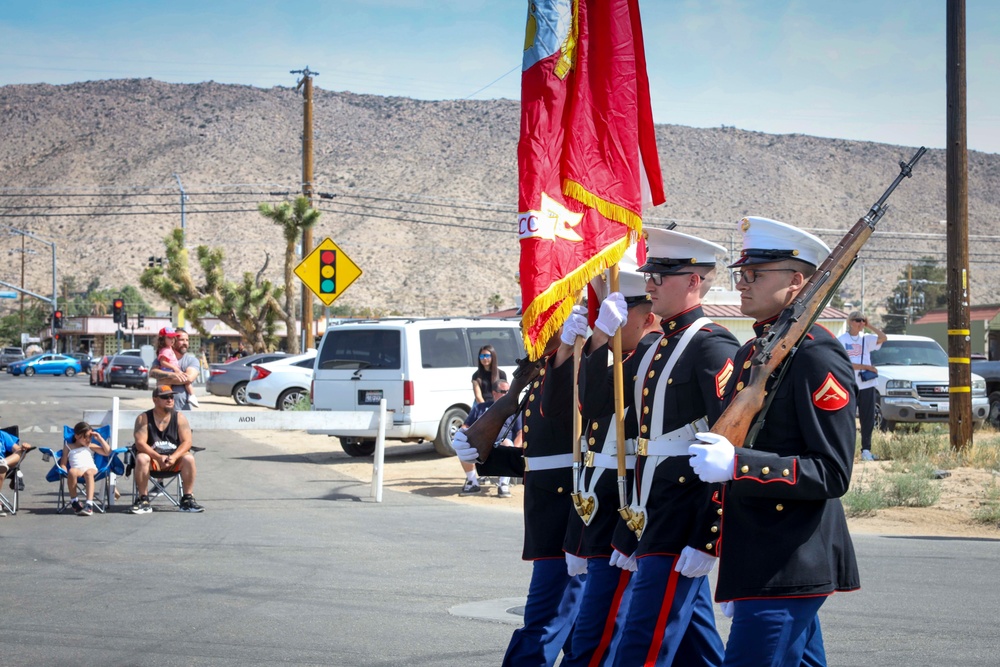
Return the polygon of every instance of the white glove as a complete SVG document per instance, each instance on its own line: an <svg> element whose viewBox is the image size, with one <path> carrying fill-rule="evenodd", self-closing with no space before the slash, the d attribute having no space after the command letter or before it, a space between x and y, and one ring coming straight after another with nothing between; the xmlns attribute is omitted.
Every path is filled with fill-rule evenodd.
<svg viewBox="0 0 1000 667"><path fill-rule="evenodd" d="M471 446L468 442L467 437L464 431L459 430L453 437L452 446L461 462L472 463L476 462L479 456L478 450Z"/></svg>
<svg viewBox="0 0 1000 667"><path fill-rule="evenodd" d="M637 571L637 564L635 556L628 556L616 549L614 549L608 564L633 572Z"/></svg>
<svg viewBox="0 0 1000 667"><path fill-rule="evenodd" d="M674 570L686 577L695 578L707 575L711 572L718 558L688 546L685 546L682 551L677 560Z"/></svg>
<svg viewBox="0 0 1000 667"><path fill-rule="evenodd" d="M586 574L588 569L587 564L587 560L566 552L565 554L565 558L567 566L567 572L570 577Z"/></svg>
<svg viewBox="0 0 1000 667"><path fill-rule="evenodd" d="M586 338L588 326L587 319L587 308L579 306L574 306L570 315L563 325L560 339L562 343L571 346L575 344L577 336Z"/></svg>
<svg viewBox="0 0 1000 667"><path fill-rule="evenodd" d="M609 336L614 336L615 332L623 325L627 318L627 305L624 296L619 292L612 292L602 303L595 325L596 327Z"/></svg>
<svg viewBox="0 0 1000 667"><path fill-rule="evenodd" d="M719 603L720 609L724 616L728 618L732 618L734 614L734 601L727 601Z"/></svg>
<svg viewBox="0 0 1000 667"><path fill-rule="evenodd" d="M689 446L690 464L693 470L704 482L710 483L730 481L733 477L733 470L735 455L735 447L723 436L708 432L696 433L698 440L709 444L693 444Z"/></svg>

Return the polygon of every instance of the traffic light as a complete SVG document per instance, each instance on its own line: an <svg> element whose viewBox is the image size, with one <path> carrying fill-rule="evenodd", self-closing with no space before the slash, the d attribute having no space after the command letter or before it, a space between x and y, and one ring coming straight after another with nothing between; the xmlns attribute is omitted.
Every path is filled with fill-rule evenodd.
<svg viewBox="0 0 1000 667"><path fill-rule="evenodd" d="M113 300L113 320L115 323L124 325L125 323L124 299L118 298Z"/></svg>
<svg viewBox="0 0 1000 667"><path fill-rule="evenodd" d="M53 312L53 329L61 329L63 326L63 314L61 310L57 310Z"/></svg>
<svg viewBox="0 0 1000 667"><path fill-rule="evenodd" d="M137 328L142 328L144 324L144 315L140 312L137 317Z"/></svg>
<svg viewBox="0 0 1000 667"><path fill-rule="evenodd" d="M336 293L335 267L336 265L336 251L332 250L322 250L320 253L320 264L319 269L320 273L319 288L320 295L331 295Z"/></svg>

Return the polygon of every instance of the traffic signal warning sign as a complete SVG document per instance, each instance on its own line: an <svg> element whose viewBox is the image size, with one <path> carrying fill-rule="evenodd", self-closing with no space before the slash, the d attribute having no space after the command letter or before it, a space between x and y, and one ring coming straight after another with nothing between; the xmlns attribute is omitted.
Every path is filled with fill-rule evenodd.
<svg viewBox="0 0 1000 667"><path fill-rule="evenodd" d="M362 273L361 269L328 237L322 241L310 254L303 259L295 269L295 273L303 282L327 307L346 290Z"/></svg>

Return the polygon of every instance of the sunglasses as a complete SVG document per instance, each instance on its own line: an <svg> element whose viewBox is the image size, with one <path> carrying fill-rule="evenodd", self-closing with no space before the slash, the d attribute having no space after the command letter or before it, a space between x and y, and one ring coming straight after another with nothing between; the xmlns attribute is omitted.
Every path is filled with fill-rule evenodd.
<svg viewBox="0 0 1000 667"><path fill-rule="evenodd" d="M643 274L645 281L652 281L655 286L661 286L663 281L664 276L696 275L692 272L678 272L666 274L645 272Z"/></svg>
<svg viewBox="0 0 1000 667"><path fill-rule="evenodd" d="M770 272L796 272L796 269L751 269L738 270L734 270L732 273L734 280L737 283L744 281L750 285L756 281L758 274Z"/></svg>
<svg viewBox="0 0 1000 667"><path fill-rule="evenodd" d="M173 395L166 395L168 396L163 396L157 397L161 400L167 401L171 401L175 400L175 396Z"/></svg>
<svg viewBox="0 0 1000 667"><path fill-rule="evenodd" d="M481 359L491 358L492 355L488 353L481 353L479 356L480 360Z"/></svg>
<svg viewBox="0 0 1000 667"><path fill-rule="evenodd" d="M852 321L855 322L865 323L868 320L861 318L853 318Z"/></svg>

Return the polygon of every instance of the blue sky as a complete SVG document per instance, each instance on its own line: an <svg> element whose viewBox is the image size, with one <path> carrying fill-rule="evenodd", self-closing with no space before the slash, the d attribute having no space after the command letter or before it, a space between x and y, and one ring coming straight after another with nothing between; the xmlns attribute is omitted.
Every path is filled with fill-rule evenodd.
<svg viewBox="0 0 1000 667"><path fill-rule="evenodd" d="M239 2L228 0L128 0L0 0L0 84L48 82L55 84L97 79L147 77L172 82L220 81L265 87L294 85L297 78L288 71L308 66L319 74L314 83L323 89L433 99L518 98L526 3L519 0L302 0ZM945 0L640 0L655 121L699 127L724 125L771 133L792 133L943 148L946 140ZM1000 153L1000 4L994 0L967 0L968 146L975 150Z"/></svg>

